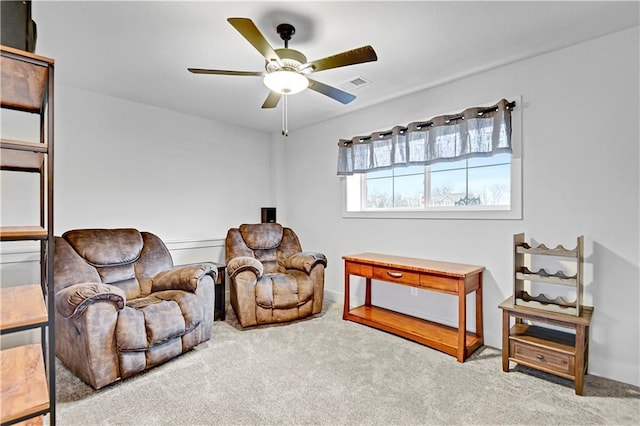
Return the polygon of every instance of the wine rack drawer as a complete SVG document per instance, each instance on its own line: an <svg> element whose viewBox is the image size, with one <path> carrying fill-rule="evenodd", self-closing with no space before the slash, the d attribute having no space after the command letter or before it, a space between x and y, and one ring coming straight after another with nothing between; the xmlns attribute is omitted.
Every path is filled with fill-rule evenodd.
<svg viewBox="0 0 640 426"><path fill-rule="evenodd" d="M544 348L512 340L510 343L510 356L515 360L524 364L540 368L547 371L559 373L568 376L573 376L575 369L575 355L556 351L548 348Z"/></svg>

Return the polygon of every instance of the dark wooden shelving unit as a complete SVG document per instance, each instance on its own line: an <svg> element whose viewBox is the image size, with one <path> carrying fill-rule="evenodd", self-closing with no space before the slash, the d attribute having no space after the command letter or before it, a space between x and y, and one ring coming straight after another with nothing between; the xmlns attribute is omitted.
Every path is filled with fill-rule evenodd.
<svg viewBox="0 0 640 426"><path fill-rule="evenodd" d="M40 225L0 226L0 241L40 241L40 284L14 285L3 283L0 289L0 331L2 335L40 329L40 342L22 345L2 350L0 370L0 424L7 425L23 422L31 423L48 415L50 424L55 424L55 366L53 276L54 231L53 227L53 104L54 60L6 46L0 46L0 103L2 108L39 115L39 141L20 141L0 138L0 168L3 172L38 173L40 178Z"/></svg>

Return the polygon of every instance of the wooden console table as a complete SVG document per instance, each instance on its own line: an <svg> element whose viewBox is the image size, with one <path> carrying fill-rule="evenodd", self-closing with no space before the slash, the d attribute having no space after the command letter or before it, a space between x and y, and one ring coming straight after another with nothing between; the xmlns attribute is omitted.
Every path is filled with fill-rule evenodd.
<svg viewBox="0 0 640 426"><path fill-rule="evenodd" d="M373 253L363 253L344 256L345 283L343 319L360 323L392 333L431 347L456 357L461 363L483 344L482 299L482 274L485 268L481 266L427 260ZM371 304L371 279L374 279L429 290L437 291L458 296L458 329L378 307ZM365 300L364 305L350 309L350 275L366 277ZM475 291L476 313L476 334L466 331L466 295Z"/></svg>

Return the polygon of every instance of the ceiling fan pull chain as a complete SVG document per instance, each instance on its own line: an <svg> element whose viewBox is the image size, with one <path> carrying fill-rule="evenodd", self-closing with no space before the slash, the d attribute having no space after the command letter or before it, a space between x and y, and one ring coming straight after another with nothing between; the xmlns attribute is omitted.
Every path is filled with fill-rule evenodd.
<svg viewBox="0 0 640 426"><path fill-rule="evenodd" d="M284 137L288 137L288 97L287 95L283 95L283 99L282 118L282 134Z"/></svg>

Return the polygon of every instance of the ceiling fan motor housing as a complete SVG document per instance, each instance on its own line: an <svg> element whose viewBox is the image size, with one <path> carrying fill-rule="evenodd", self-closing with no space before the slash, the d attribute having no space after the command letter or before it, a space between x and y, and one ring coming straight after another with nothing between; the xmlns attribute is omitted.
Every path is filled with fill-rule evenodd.
<svg viewBox="0 0 640 426"><path fill-rule="evenodd" d="M283 67L279 67L277 63L273 62L266 62L266 68L267 72L272 72L278 70L282 70L299 72L301 66L307 63L307 59L305 55L298 51L293 49L286 48L282 48L278 49L275 49L276 54L282 59Z"/></svg>

